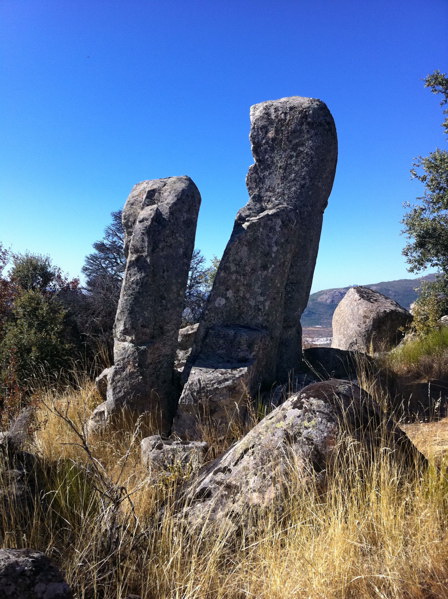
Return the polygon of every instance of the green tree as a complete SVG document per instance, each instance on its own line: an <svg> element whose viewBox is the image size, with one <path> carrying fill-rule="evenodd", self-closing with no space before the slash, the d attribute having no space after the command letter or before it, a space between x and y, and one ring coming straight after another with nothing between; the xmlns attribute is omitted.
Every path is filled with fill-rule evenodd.
<svg viewBox="0 0 448 599"><path fill-rule="evenodd" d="M124 230L122 224L122 210L111 212L112 221L105 230L103 239L93 244L94 251L87 256L82 270L86 277L86 303L84 307L83 323L80 327L90 339L94 340L96 345L107 349L111 361L113 344L112 332L126 261L124 254ZM185 295L185 307L183 315L183 325L197 322L201 315L210 292L219 262L217 258L213 258L210 265L206 266L206 260L199 249L195 249L191 261ZM80 308L79 315L83 314Z"/></svg>
<svg viewBox="0 0 448 599"><path fill-rule="evenodd" d="M448 150L438 148L426 157L417 157L410 174L424 185L424 192L415 205L405 204L408 210L403 220L405 234L408 238L408 242L403 251L411 272L419 272L426 268L436 268L438 277L435 282L426 284L416 306L416 317L417 327L421 330L433 326L439 317L448 312ZM431 92L443 96L440 103L443 107L448 104L448 76L436 70L425 78L425 87L430 88ZM448 134L448 108L443 110L445 118L442 124L445 134Z"/></svg>
<svg viewBox="0 0 448 599"><path fill-rule="evenodd" d="M52 265L49 258L30 254L12 256L12 267L8 278L2 278L2 285L6 290L6 307L3 311L0 351L0 377L1 383L0 398L4 409L12 413L26 398L31 390L64 368L68 367L75 356L75 348L66 311L60 299L60 294L76 288L76 282L70 282L62 277L60 270Z"/></svg>

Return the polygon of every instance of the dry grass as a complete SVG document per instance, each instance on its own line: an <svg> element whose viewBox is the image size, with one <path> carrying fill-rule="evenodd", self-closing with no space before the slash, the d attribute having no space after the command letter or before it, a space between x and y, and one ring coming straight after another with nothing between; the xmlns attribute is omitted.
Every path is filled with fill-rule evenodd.
<svg viewBox="0 0 448 599"><path fill-rule="evenodd" d="M427 472L407 472L402 464L393 465L379 453L377 461L361 474L356 451L345 451L330 475L326 493L319 492L311 486L303 488L293 468L288 481L289 493L284 499L281 518L269 512L258 523L255 529L243 528L240 536L211 535L204 531L192 536L175 524L175 492L181 473L174 473L154 485L148 485L147 474L139 464L139 434L134 431L91 441L88 456L79 433L97 399L93 386L85 384L77 391L68 391L62 396L44 395L37 414L38 425L35 435L35 445L41 457L38 501L30 507L26 518L20 518L23 507L19 504L0 502L2 542L4 546L32 546L47 552L60 562L79 599L124 599L132 592L146 599L282 599L286 597L318 599L443 599L448 598L448 486L446 462L430 467Z"/></svg>

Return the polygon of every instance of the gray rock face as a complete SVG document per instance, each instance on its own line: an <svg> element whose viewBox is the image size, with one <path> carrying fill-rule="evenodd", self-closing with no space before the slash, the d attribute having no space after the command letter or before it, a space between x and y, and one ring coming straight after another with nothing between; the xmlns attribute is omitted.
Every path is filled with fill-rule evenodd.
<svg viewBox="0 0 448 599"><path fill-rule="evenodd" d="M57 568L53 565L46 555L38 551L27 549L0 549L0 599L73 599L73 594Z"/></svg>
<svg viewBox="0 0 448 599"><path fill-rule="evenodd" d="M198 323L189 325L180 329L178 336L178 345L176 353L175 363L175 367L178 372L182 372L182 371L191 352L195 337L199 324Z"/></svg>
<svg viewBox="0 0 448 599"><path fill-rule="evenodd" d="M347 350L356 350L367 353L373 353L381 351L387 351L399 343L404 334L403 330L412 320L410 313L393 300L376 291L361 286L350 289L335 310L332 323L333 329L332 347Z"/></svg>
<svg viewBox="0 0 448 599"><path fill-rule="evenodd" d="M208 450L208 444L204 442L190 442L177 440L165 439L158 435L144 438L141 443L141 460L143 464L149 471L153 477L157 478L158 475L169 472L171 470L180 468L186 473L196 472L204 462L205 457Z"/></svg>
<svg viewBox="0 0 448 599"><path fill-rule="evenodd" d="M219 458L202 470L187 492L188 502L182 516L192 526L202 526L205 522L235 526L244 525L248 520L251 510L262 510L272 507L290 485L292 472L305 484L317 477L318 482L325 483L326 470L334 457L342 435L349 435L351 444L356 444L356 454L364 453L367 460L380 446L380 440L387 429L391 459L402 458L411 462L424 460L403 432L389 420L383 429L384 421L377 406L370 396L355 385L341 380L333 379L325 382L314 383L292 396L265 418L240 441Z"/></svg>
<svg viewBox="0 0 448 599"><path fill-rule="evenodd" d="M181 322L185 289L194 243L198 211L200 204L200 194L192 180L187 177L173 177L165 179L145 181L136 185L127 200L123 213L127 262L114 328L114 365L108 374L107 391L107 410L112 414L124 408L135 414L149 413L161 415L163 428L169 428L178 394L173 373L178 334Z"/></svg>
<svg viewBox="0 0 448 599"><path fill-rule="evenodd" d="M187 382L182 393L175 429L182 428L182 420L194 411L192 407L213 400L213 417L217 419L248 395L253 396L260 386L270 386L274 381L285 382L290 371L298 367L301 354L301 338L300 317L307 303L318 249L323 214L332 187L337 158L337 140L333 119L325 104L315 99L292 97L256 105L251 108L251 127L250 138L255 162L249 169L247 183L250 199L237 215L232 234L218 269L213 288L195 342L191 356L184 371Z"/></svg>

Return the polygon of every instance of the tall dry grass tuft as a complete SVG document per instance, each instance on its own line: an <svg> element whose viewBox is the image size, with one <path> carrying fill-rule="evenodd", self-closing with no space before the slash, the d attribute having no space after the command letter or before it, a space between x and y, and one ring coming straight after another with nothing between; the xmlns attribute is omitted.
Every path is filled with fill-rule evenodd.
<svg viewBox="0 0 448 599"><path fill-rule="evenodd" d="M60 563L80 599L125 599L131 592L145 599L268 599L301 598L350 599L384 598L448 599L448 482L446 461L423 470L393 461L386 445L366 462L358 443L343 437L334 461L329 465L325 490L319 484L303 486L297 467L291 463L280 508L253 519L251 527L243 519L237 537L226 528L213 535L205 528L193 534L177 523L177 488L184 481L180 472L151 483L139 463L139 436L136 430L99 438L84 446L83 427L97 398L91 384L84 384L76 391L67 390L64 394L44 394L38 407L35 443L40 458L33 469L35 480L34 498L21 497L7 479L8 468L3 467L0 500L0 542L7 547L31 546L45 551Z"/></svg>

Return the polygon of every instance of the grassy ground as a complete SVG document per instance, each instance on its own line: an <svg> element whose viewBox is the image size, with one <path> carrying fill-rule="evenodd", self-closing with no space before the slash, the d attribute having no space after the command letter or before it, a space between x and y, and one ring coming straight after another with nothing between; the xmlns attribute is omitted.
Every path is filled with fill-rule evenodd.
<svg viewBox="0 0 448 599"><path fill-rule="evenodd" d="M39 456L37 500L23 507L23 501L2 495L0 514L3 545L7 547L29 546L45 551L60 563L78 598L125 599L131 592L145 599L259 599L310 598L317 599L408 598L423 599L448 598L448 494L447 467L443 459L423 473L406 471L400 463L393 466L379 454L375 464L361 474L355 451L346 455L330 477L325 495L312 488L303 489L292 473L288 485L291 492L284 498L281 518L268 513L251 529L242 529L240 536L197 534L193 536L176 525L174 502L176 488L182 481L182 472L173 472L155 484L149 484L147 474L140 465L138 431L93 440L86 448L82 428L98 398L91 384L87 384L59 396L49 392L40 396L33 449ZM429 434L408 430L430 457L434 445L440 443L433 428Z"/></svg>

